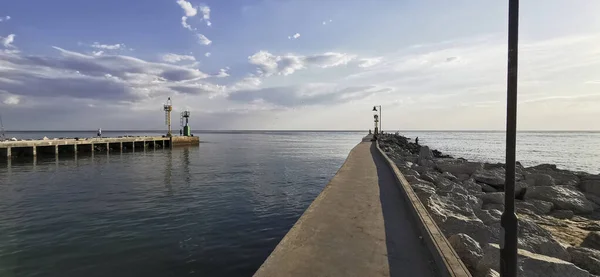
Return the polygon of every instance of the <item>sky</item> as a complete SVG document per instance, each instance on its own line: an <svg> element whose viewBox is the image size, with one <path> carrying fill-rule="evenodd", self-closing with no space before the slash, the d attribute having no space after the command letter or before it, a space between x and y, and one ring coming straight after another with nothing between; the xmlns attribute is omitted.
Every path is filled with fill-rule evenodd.
<svg viewBox="0 0 600 277"><path fill-rule="evenodd" d="M163 104L172 97L174 130L179 128L179 113L189 109L191 130L365 130L373 128L373 105L381 105L383 130L505 130L506 107L507 21L508 1L326 0L114 0L92 1L70 0L40 1L0 0L0 115L7 130L157 130L166 128ZM575 1L547 0L543 1L521 1L520 13L518 130L600 130L600 16L600 1L590 0Z"/></svg>

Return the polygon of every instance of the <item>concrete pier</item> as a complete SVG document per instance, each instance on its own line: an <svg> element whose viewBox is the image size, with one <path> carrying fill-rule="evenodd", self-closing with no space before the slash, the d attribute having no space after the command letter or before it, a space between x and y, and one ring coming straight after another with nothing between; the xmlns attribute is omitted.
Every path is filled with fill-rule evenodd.
<svg viewBox="0 0 600 277"><path fill-rule="evenodd" d="M342 167L275 249L256 273L257 277L274 276L417 276L423 277L441 276L436 269L433 257L420 237L419 230L395 181L393 173L378 154L375 145L367 137L353 149Z"/></svg>
<svg viewBox="0 0 600 277"><path fill-rule="evenodd" d="M67 153L71 153L77 155L78 152L106 152L117 151L122 152L124 148L129 151L152 149L160 148L162 149L182 145L199 145L199 137L120 137L118 138L99 138L65 139L32 140L10 141L0 141L0 160L22 157L35 157L39 155L58 155Z"/></svg>

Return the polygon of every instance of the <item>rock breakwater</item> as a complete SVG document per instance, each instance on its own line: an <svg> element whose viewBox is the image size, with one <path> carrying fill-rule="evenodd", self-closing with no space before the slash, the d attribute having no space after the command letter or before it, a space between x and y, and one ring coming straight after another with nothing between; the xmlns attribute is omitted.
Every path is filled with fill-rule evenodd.
<svg viewBox="0 0 600 277"><path fill-rule="evenodd" d="M415 144L406 137L388 134L380 137L378 141L380 147L396 164L444 234L474 276L496 276L499 262L500 218L504 208L505 165L500 163L492 164L451 157L429 147ZM516 173L516 207L519 223L518 235L520 276L593 276L600 273L600 199L600 175L558 169L554 164L543 164L527 168L517 162Z"/></svg>

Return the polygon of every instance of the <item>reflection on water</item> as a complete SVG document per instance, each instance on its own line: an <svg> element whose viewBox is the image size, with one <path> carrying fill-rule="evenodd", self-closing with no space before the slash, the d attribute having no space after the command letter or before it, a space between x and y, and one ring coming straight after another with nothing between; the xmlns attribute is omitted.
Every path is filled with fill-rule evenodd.
<svg viewBox="0 0 600 277"><path fill-rule="evenodd" d="M352 146L360 141L361 133L299 133L293 134L205 134L202 139L207 142L197 147L151 150L120 153L80 153L76 156L39 157L34 161L4 163L0 171L0 276L177 276L188 275L211 276L251 276L341 165Z"/></svg>

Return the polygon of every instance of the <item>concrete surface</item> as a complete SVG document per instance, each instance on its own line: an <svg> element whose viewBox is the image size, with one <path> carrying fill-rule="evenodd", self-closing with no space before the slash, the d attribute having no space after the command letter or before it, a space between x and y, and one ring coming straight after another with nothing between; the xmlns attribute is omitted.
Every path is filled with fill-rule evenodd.
<svg viewBox="0 0 600 277"><path fill-rule="evenodd" d="M343 166L283 239L254 276L423 276L438 276L435 270L435 264L428 249L419 237L418 229L413 222L413 218L397 185L392 172L377 152L375 145L367 137L352 150Z"/></svg>
<svg viewBox="0 0 600 277"><path fill-rule="evenodd" d="M381 156L388 167L394 174L395 180L400 190L402 196L409 205L408 206L418 227L425 243L427 246L436 264L440 276L457 277L471 277L469 271L447 240L443 233L439 228L408 182L392 160L376 145L377 152Z"/></svg>

